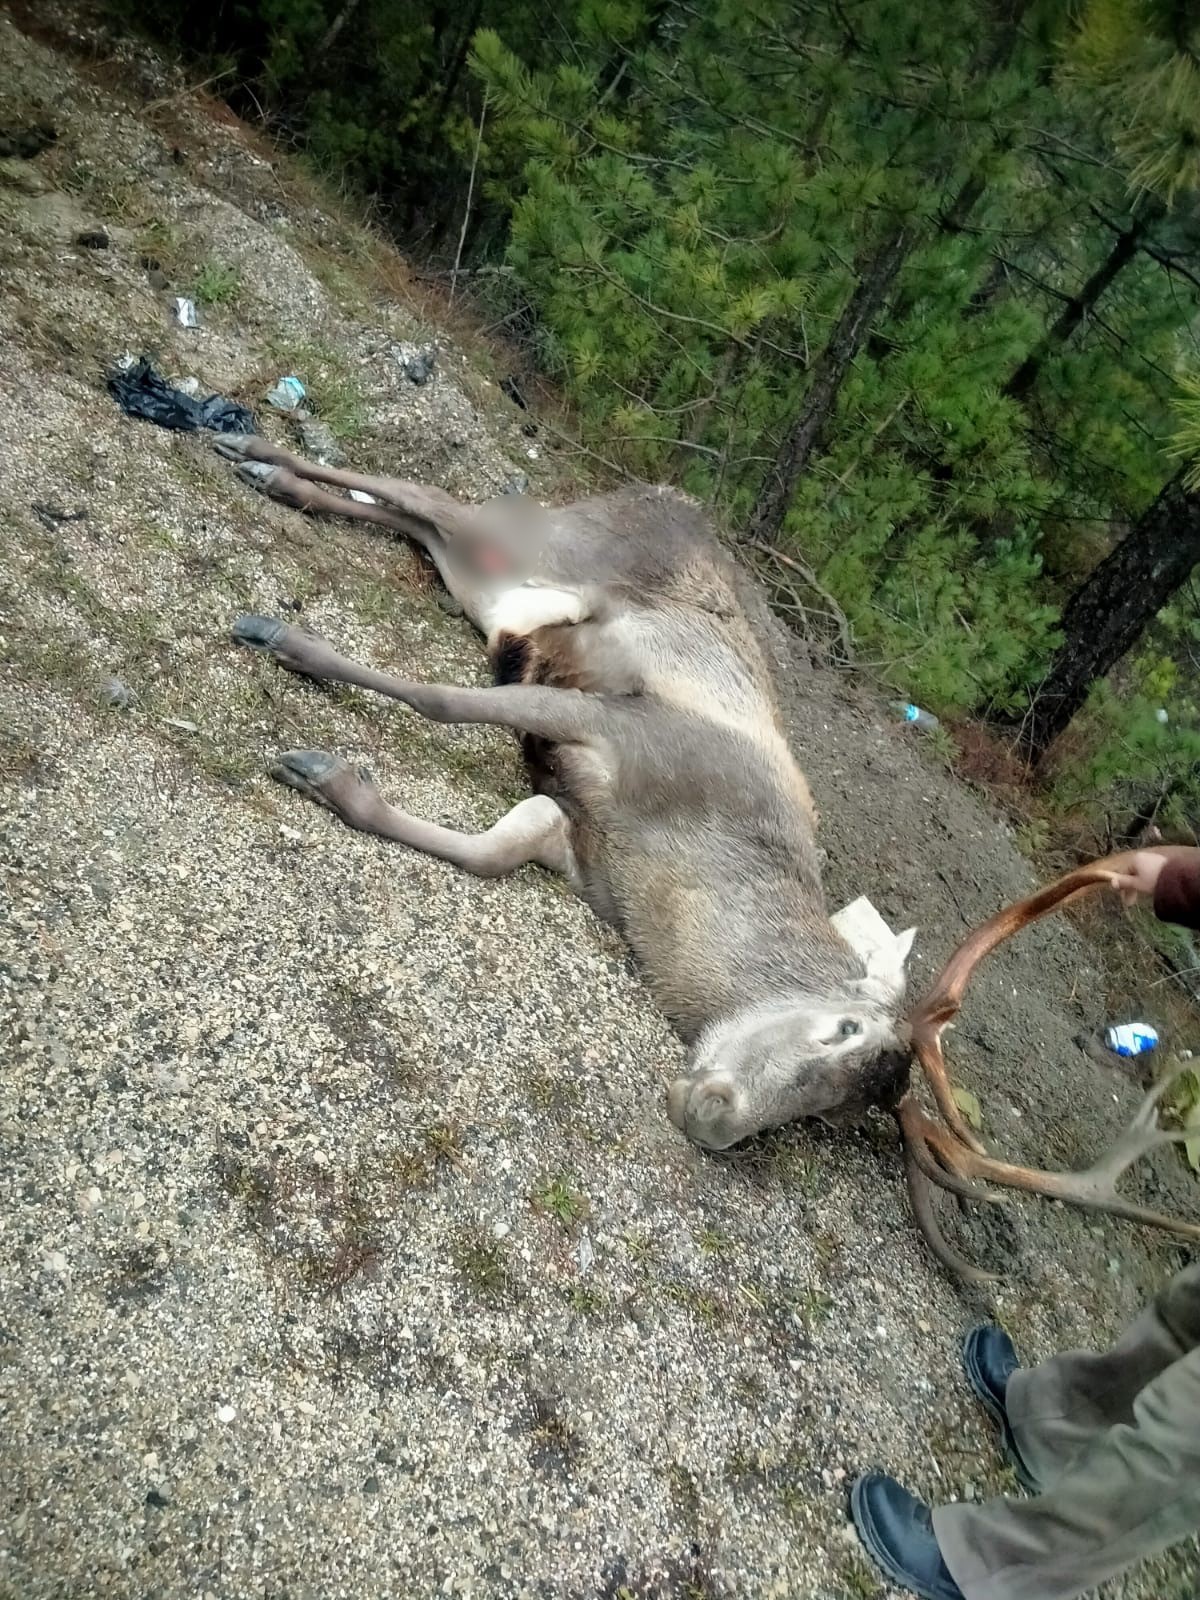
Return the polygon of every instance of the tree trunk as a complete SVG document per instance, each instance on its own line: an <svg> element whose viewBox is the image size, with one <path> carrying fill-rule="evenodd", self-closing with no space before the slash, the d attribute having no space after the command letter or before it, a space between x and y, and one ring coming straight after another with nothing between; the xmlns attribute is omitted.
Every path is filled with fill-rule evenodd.
<svg viewBox="0 0 1200 1600"><path fill-rule="evenodd" d="M471 0L471 4L464 8L455 45L445 69L445 75L432 122L440 134L442 122L451 103L456 94L474 35L478 27L482 10L482 0Z"/></svg>
<svg viewBox="0 0 1200 1600"><path fill-rule="evenodd" d="M1184 490L1182 473L1171 479L1138 522L1072 595L1062 615L1063 642L1021 726L1020 749L1030 760L1037 762L1081 708L1093 683L1104 676L1132 647L1200 561L1200 495Z"/></svg>
<svg viewBox="0 0 1200 1600"><path fill-rule="evenodd" d="M964 319L970 319L989 311L1001 295L1008 285L1008 269L1004 259L994 257L987 275L982 282L972 293L963 312Z"/></svg>
<svg viewBox="0 0 1200 1600"><path fill-rule="evenodd" d="M798 483L822 439L848 368L865 341L872 321L904 263L915 236L902 226L883 241L861 266L859 280L814 367L812 379L801 414L783 440L774 465L762 485L746 529L747 537L771 544L781 526Z"/></svg>
<svg viewBox="0 0 1200 1600"><path fill-rule="evenodd" d="M1109 254L1076 295L1067 301L1057 319L1043 338L1010 377L1002 392L1012 399L1023 399L1034 386L1046 361L1064 346L1123 269L1136 257L1146 224L1140 217L1134 220L1128 229L1119 234Z"/></svg>
<svg viewBox="0 0 1200 1600"><path fill-rule="evenodd" d="M314 53L315 61L322 61L349 19L358 8L360 0L346 0L326 30Z"/></svg>

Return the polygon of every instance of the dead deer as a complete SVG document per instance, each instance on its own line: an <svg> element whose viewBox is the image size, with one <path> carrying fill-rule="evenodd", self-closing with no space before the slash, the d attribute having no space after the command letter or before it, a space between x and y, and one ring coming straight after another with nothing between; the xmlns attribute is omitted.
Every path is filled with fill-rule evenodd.
<svg viewBox="0 0 1200 1600"><path fill-rule="evenodd" d="M360 686L394 698L431 720L504 726L519 736L534 792L482 835L467 835L413 816L385 800L367 775L325 751L291 751L279 757L272 775L331 809L346 823L490 877L532 862L563 874L596 914L620 929L658 1002L690 1050L687 1071L667 1090L668 1117L693 1142L720 1151L770 1127L803 1118L850 1122L875 1104L893 1110L902 1129L915 1214L940 1261L967 1277L986 1277L950 1249L936 1226L930 1183L972 1199L995 1197L972 1180L1060 1196L1200 1238L1200 1226L1159 1216L1108 1195L1109 1166L1075 1178L1010 1167L987 1158L953 1103L938 1043L976 960L1002 938L1099 879L1074 877L985 924L958 952L910 1023L902 1010L912 929L861 954L847 942L826 913L812 797L784 735L770 672L737 593L734 571L698 503L670 488L635 486L548 510L520 495L466 507L436 488L314 465L252 436L223 437L216 444L254 487L305 511L350 516L402 533L424 550L486 643L496 682L489 688L418 684L354 663L300 628L257 615L238 618L233 636L302 675ZM928 1118L908 1088L913 1047L944 1121ZM1150 1132L1143 1117L1136 1154L1173 1134Z"/></svg>

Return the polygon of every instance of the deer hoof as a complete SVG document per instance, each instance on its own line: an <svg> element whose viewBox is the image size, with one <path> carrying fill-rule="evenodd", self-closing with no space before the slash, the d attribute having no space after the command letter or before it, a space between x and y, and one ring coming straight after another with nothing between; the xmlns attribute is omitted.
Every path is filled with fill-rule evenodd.
<svg viewBox="0 0 1200 1600"><path fill-rule="evenodd" d="M213 445L216 452L224 458L240 462L253 459L257 436L249 434L222 434L214 436Z"/></svg>
<svg viewBox="0 0 1200 1600"><path fill-rule="evenodd" d="M341 757L319 750L295 750L281 754L269 770L271 776L309 798L329 808L349 822L361 825L367 808L378 803L379 795L369 771L354 768Z"/></svg>
<svg viewBox="0 0 1200 1600"><path fill-rule="evenodd" d="M237 618L231 630L233 641L270 654L283 667L302 676L319 680L324 670L337 661L327 642L319 636L286 623L279 619L255 614L243 614Z"/></svg>
<svg viewBox="0 0 1200 1600"><path fill-rule="evenodd" d="M306 791L321 786L341 767L347 767L347 763L341 758L327 752L316 750L295 750L285 752L278 756L271 769L271 775L279 780Z"/></svg>
<svg viewBox="0 0 1200 1600"><path fill-rule="evenodd" d="M280 476L280 468L269 463L253 459L241 459L237 467L237 473L240 478L258 491L268 494L273 492L272 480Z"/></svg>
<svg viewBox="0 0 1200 1600"><path fill-rule="evenodd" d="M239 643L277 655L289 630L289 626L279 619L253 614L244 614L236 619L231 631L233 639Z"/></svg>

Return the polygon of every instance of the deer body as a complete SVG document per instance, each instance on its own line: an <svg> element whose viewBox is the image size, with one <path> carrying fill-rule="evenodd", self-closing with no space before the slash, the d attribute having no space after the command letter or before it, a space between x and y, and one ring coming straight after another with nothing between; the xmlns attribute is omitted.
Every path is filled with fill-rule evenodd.
<svg viewBox="0 0 1200 1600"><path fill-rule="evenodd" d="M671 1120L698 1142L721 1148L769 1125L811 1115L838 1120L886 1097L903 1063L896 1023L910 934L891 951L865 961L830 924L821 883L812 795L784 737L768 666L736 593L733 571L695 502L666 488L629 488L548 511L517 496L468 509L435 490L310 466L255 438L220 442L260 488L310 510L337 511L395 528L422 544L487 644L497 684L492 691L406 684L339 658L323 643L266 618L243 618L234 633L299 671L365 684L438 719L497 722L520 734L534 794L487 834L471 840L386 806L366 778L320 752L290 752L275 774L335 808L345 820L490 874L533 860L564 872L587 903L626 937L655 997L692 1052L690 1073L670 1088ZM373 495L375 505L335 497L313 486L319 480Z"/></svg>
<svg viewBox="0 0 1200 1600"><path fill-rule="evenodd" d="M248 435L216 442L257 488L303 509L359 518L397 531L420 543L487 642L496 681L490 689L413 683L354 663L321 640L271 618L242 616L233 636L306 675L362 685L436 720L504 725L521 737L534 792L484 834L470 836L416 817L386 802L367 775L323 751L291 751L280 757L273 775L331 808L347 823L490 876L533 862L565 874L594 910L624 933L656 998L691 1050L688 1069L666 1096L671 1120L696 1143L721 1149L764 1127L811 1115L841 1122L874 1104L890 1105L900 1125L915 1216L938 1259L961 1278L988 1280L944 1239L932 1204L934 1189L949 1189L963 1200L990 1201L1006 1188L1043 1194L1200 1240L1200 1224L1125 1200L1115 1185L1128 1166L1162 1144L1184 1142L1187 1129L1158 1127L1157 1107L1186 1061L1156 1084L1113 1149L1081 1173L1044 1172L989 1157L956 1105L940 1042L979 960L1029 923L1108 883L1124 856L1082 867L971 931L912 1014L899 1018L912 930L859 955L826 916L811 795L784 737L768 668L738 597L731 568L694 501L662 487L626 489L550 511L517 496L467 508L437 489L318 467ZM922 1110L907 1081L914 1056L937 1105L935 1118ZM321 483L369 497L367 501L330 494Z"/></svg>

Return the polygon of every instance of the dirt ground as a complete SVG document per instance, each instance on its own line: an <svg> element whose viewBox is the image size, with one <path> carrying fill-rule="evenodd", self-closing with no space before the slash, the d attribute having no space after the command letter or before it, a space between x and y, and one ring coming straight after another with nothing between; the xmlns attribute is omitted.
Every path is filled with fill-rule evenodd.
<svg viewBox="0 0 1200 1600"><path fill-rule="evenodd" d="M891 1123L841 1135L796 1126L719 1161L686 1145L666 1121L662 1095L682 1055L618 941L543 873L489 884L350 832L267 779L265 761L295 745L342 749L417 813L480 828L523 791L513 743L491 730L429 727L355 691L321 692L232 647L227 628L240 610L292 611L354 656L422 678L484 682L482 649L410 552L372 531L312 522L254 496L201 440L127 419L105 389L104 372L126 352L252 404L273 437L293 437L261 397L281 372L299 372L351 460L484 499L522 472L543 499L564 493L574 462L499 391L503 370L440 326L401 262L316 187L142 49L110 39L79 13L38 7L38 26L0 11L0 136L53 129L0 160L0 773L4 895L0 900L0 1528L0 1596L314 1597L784 1597L818 1600L887 1595L847 1529L844 1492L857 1471L877 1463L940 1500L1014 1488L957 1371L956 1341L979 1315L1001 1315L1028 1358L1111 1338L1184 1254L1166 1239L1038 1202L946 1224L1009 1276L987 1296L947 1281L914 1233ZM968 928L1035 881L1001 817L944 772L861 682L819 670L763 609L793 739L821 807L831 900L867 893L894 927L917 924L916 990ZM1105 975L1074 927L1037 928L982 972L950 1051L996 1146L1034 1163L1082 1164L1129 1118L1138 1088L1087 1059L1072 1039L1102 1018ZM1112 1596L1191 1600L1200 1576L1195 1542L1109 1588ZM1169 1153L1131 1184L1146 1201L1195 1210L1195 1182ZM199 330L172 320L172 296L205 293ZM438 351L432 380L413 385L403 360L429 345Z"/></svg>

